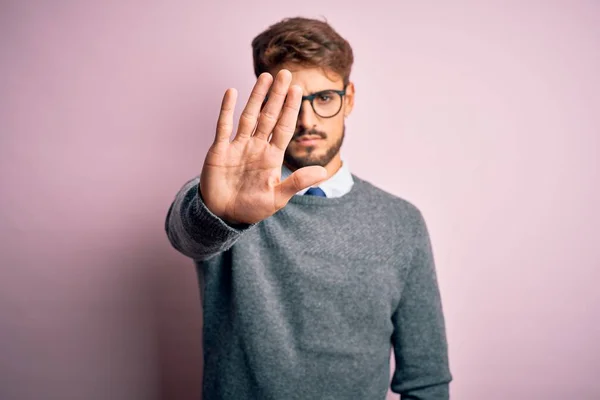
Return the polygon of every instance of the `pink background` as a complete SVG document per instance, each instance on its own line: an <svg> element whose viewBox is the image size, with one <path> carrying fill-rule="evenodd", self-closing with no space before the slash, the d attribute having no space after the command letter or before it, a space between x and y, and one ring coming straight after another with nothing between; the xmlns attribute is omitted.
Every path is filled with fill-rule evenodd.
<svg viewBox="0 0 600 400"><path fill-rule="evenodd" d="M226 87L237 87L244 101L253 83L250 40L264 28L285 16L325 17L351 42L357 58L352 76L357 88L356 108L349 120L343 155L356 174L419 205L426 217L433 241L447 321L454 399L600 399L600 289L599 190L600 108L600 3L593 1L519 1L391 2L375 0L352 5L347 1L261 2L139 1L81 2L73 1L2 1L0 7L0 322L0 399L198 399L201 375L201 313L196 277L191 261L171 250L163 230L164 217L174 194L188 178L198 173L214 130L220 99Z"/></svg>

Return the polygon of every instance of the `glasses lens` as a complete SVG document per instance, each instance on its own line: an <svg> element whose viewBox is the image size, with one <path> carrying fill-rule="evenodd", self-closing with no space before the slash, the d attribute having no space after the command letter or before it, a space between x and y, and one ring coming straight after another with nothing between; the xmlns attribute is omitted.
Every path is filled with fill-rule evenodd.
<svg viewBox="0 0 600 400"><path fill-rule="evenodd" d="M340 94L336 92L332 91L325 91L318 94L314 99L313 103L314 111L319 115L326 118L334 115L340 110L342 103L342 98Z"/></svg>

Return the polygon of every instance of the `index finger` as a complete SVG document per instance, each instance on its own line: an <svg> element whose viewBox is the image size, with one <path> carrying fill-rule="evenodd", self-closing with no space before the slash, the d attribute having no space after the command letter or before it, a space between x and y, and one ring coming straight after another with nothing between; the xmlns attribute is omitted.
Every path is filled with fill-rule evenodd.
<svg viewBox="0 0 600 400"><path fill-rule="evenodd" d="M301 104L302 98L302 90L297 84L290 87L279 119L273 131L272 137L270 142L280 150L285 151L296 129L296 125Z"/></svg>

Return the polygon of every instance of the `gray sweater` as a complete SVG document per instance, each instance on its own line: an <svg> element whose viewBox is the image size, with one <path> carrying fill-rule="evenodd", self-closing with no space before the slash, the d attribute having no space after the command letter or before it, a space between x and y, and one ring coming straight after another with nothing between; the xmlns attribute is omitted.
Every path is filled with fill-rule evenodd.
<svg viewBox="0 0 600 400"><path fill-rule="evenodd" d="M450 373L444 319L429 235L421 212L411 203L392 195L353 175L355 183L350 192L338 199L295 195L280 212L256 224L233 226L218 218L206 208L198 191L198 177L186 183L178 193L168 212L165 228L172 247L195 261L200 282L204 321L203 335L204 365L203 400L384 400L390 383L390 352L394 351L396 368L391 378L391 389L405 399L438 400L449 398Z"/></svg>

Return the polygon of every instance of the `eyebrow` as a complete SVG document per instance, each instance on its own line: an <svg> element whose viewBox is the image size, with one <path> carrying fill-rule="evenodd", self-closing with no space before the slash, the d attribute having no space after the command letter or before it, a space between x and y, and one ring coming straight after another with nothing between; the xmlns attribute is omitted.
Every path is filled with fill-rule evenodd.
<svg viewBox="0 0 600 400"><path fill-rule="evenodd" d="M343 89L328 88L330 89L324 89L310 92L306 95L309 96L318 93L330 91L341 91L345 89L341 88Z"/></svg>
<svg viewBox="0 0 600 400"><path fill-rule="evenodd" d="M324 89L312 92L310 92L306 95L302 94L302 97L312 96L312 95L323 92L333 91L335 92L344 90L344 88L340 89ZM268 94L267 94L264 99L262 105L264 106L269 97ZM287 95L284 97L287 98Z"/></svg>

